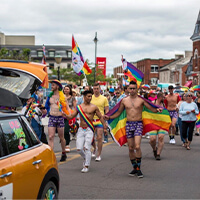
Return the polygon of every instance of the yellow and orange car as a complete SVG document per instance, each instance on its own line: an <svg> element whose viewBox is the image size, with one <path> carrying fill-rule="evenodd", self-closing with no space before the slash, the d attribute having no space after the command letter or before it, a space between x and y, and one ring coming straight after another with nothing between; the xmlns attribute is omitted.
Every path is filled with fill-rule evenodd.
<svg viewBox="0 0 200 200"><path fill-rule="evenodd" d="M59 184L59 176L57 163L55 155L52 149L47 145L40 142L29 123L24 116L14 111L12 111L13 107L17 107L31 95L34 91L46 78L46 73L43 65L19 61L0 61L0 140L0 199L53 199L58 198ZM30 72L30 68L34 69Z"/></svg>

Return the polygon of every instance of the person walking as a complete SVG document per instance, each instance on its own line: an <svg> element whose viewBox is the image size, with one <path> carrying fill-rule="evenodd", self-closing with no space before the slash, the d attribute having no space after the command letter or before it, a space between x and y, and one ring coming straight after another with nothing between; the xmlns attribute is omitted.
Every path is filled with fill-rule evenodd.
<svg viewBox="0 0 200 200"><path fill-rule="evenodd" d="M169 136L170 140L169 142L170 144L174 144L176 143L175 138L176 127L176 123L178 116L177 110L178 111L177 105L180 100L181 100L180 96L174 93L173 94L174 89L173 85L171 85L168 87L169 93L165 98L164 102L165 106L169 112L170 116L172 121L171 126L169 130Z"/></svg>
<svg viewBox="0 0 200 200"><path fill-rule="evenodd" d="M185 145L185 141L183 137L182 130L182 116L179 112L179 111L178 112L178 125L180 133L181 141L183 142L182 146L184 147ZM179 110L180 110L180 107L183 102L185 102L186 98L186 94L184 93L183 92L182 98L181 102L180 100L177 106L178 109Z"/></svg>
<svg viewBox="0 0 200 200"><path fill-rule="evenodd" d="M99 109L102 115L103 115L109 111L109 106L107 98L100 94L100 87L99 83L95 83L93 87L93 93L91 103L97 106ZM95 161L101 161L101 155L103 143L102 141L103 133L103 126L99 118L95 114L94 118L93 123L95 127L97 135L97 155ZM95 153L96 148L95 139L94 142L94 147L93 158Z"/></svg>
<svg viewBox="0 0 200 200"><path fill-rule="evenodd" d="M70 112L67 101L64 94L62 90L62 85L59 80L55 80L51 81L51 88L52 92L49 95L45 104L45 108L46 108L49 115L48 131L49 137L49 145L53 150L54 146L54 142L55 132L57 128L59 138L61 143L62 153L60 161L61 162L65 161L67 157L65 150L65 146L66 142L64 136L64 126L65 126L63 117L64 113L69 115L71 113Z"/></svg>
<svg viewBox="0 0 200 200"><path fill-rule="evenodd" d="M76 107L76 100L72 93L72 89L71 86L67 85L66 85L63 90L64 93L68 103L69 108L73 111ZM69 153L70 151L70 127L69 122L65 117L64 120L65 125L64 130L64 136L66 141L66 145L65 149L66 153ZM71 124L72 122L72 126L75 120L76 119L70 121Z"/></svg>
<svg viewBox="0 0 200 200"><path fill-rule="evenodd" d="M199 113L198 107L197 107L196 103L193 102L192 98L193 96L191 92L187 92L186 95L186 101L181 104L179 112L182 116L182 131L183 137L185 141L185 146L187 150L190 150L190 146L193 138L193 133L196 120L196 115L200 114Z"/></svg>
<svg viewBox="0 0 200 200"><path fill-rule="evenodd" d="M154 108L143 99L138 96L137 86L136 82L132 81L131 81L128 87L129 92L129 96L122 99L120 106L117 112L110 116L105 115L103 118L107 120L117 118L125 108L127 116L126 129L126 134L129 150L129 156L133 169L128 175L133 176L137 175L139 179L140 178L143 178L143 174L141 171L141 161L142 157L141 146L141 138L143 130L142 115L143 106L145 105L147 108L153 112L160 112L163 110L160 108Z"/></svg>
<svg viewBox="0 0 200 200"><path fill-rule="evenodd" d="M77 152L82 156L84 160L83 165L83 169L80 171L83 173L87 173L89 170L89 168L91 160L91 151L90 151L93 138L94 134L94 126L92 122L95 114L97 115L103 126L103 129L106 133L107 129L107 126L99 109L97 106L91 103L92 95L92 91L87 90L83 92L84 101L82 104L78 105L76 110L70 115L72 116L65 116L69 119L70 119L74 118L79 112L80 116L80 126L77 133L77 137L76 144Z"/></svg>
<svg viewBox="0 0 200 200"><path fill-rule="evenodd" d="M150 141L149 142L153 150L154 156L156 160L161 160L160 156L164 145L164 137L166 133L167 135L167 131L163 130L164 129L160 129L158 130L154 130L149 132L150 137ZM154 104L164 108L164 96L162 92L159 92L157 95L157 100L156 98L153 102ZM158 137L158 144L156 147L156 143Z"/></svg>

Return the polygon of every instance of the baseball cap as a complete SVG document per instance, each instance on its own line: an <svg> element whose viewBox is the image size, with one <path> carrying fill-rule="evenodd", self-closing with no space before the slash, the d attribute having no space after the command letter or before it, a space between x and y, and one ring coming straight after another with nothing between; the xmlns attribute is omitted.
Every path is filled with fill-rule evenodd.
<svg viewBox="0 0 200 200"><path fill-rule="evenodd" d="M115 93L114 92L114 88L110 88L109 92Z"/></svg>

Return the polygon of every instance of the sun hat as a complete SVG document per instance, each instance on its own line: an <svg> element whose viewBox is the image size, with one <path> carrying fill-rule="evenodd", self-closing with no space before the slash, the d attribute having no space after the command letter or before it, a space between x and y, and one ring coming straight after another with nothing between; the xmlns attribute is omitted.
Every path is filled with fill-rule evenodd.
<svg viewBox="0 0 200 200"><path fill-rule="evenodd" d="M60 81L56 79L48 82L53 83L54 83L58 85L59 86L59 90L62 90L62 85Z"/></svg>

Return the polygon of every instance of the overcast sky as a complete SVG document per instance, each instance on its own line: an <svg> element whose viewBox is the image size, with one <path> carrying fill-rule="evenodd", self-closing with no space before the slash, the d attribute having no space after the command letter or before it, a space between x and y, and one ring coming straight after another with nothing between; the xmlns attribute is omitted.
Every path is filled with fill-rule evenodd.
<svg viewBox="0 0 200 200"><path fill-rule="evenodd" d="M174 58L174 54L183 54L185 50L192 50L192 42L190 38L193 33L200 7L200 1L198 0L102 0L0 0L0 31L7 35L35 35L36 45L40 45L44 44L48 45L52 44L59 45L71 45L71 38L73 33L85 59L89 59L90 62L94 63L95 57L95 46L93 40L95 36L95 32L97 32L98 41L97 46L97 57L107 57L107 74L112 73L114 67L121 65L121 54L129 61L135 61L147 58L162 58L167 59Z"/></svg>

